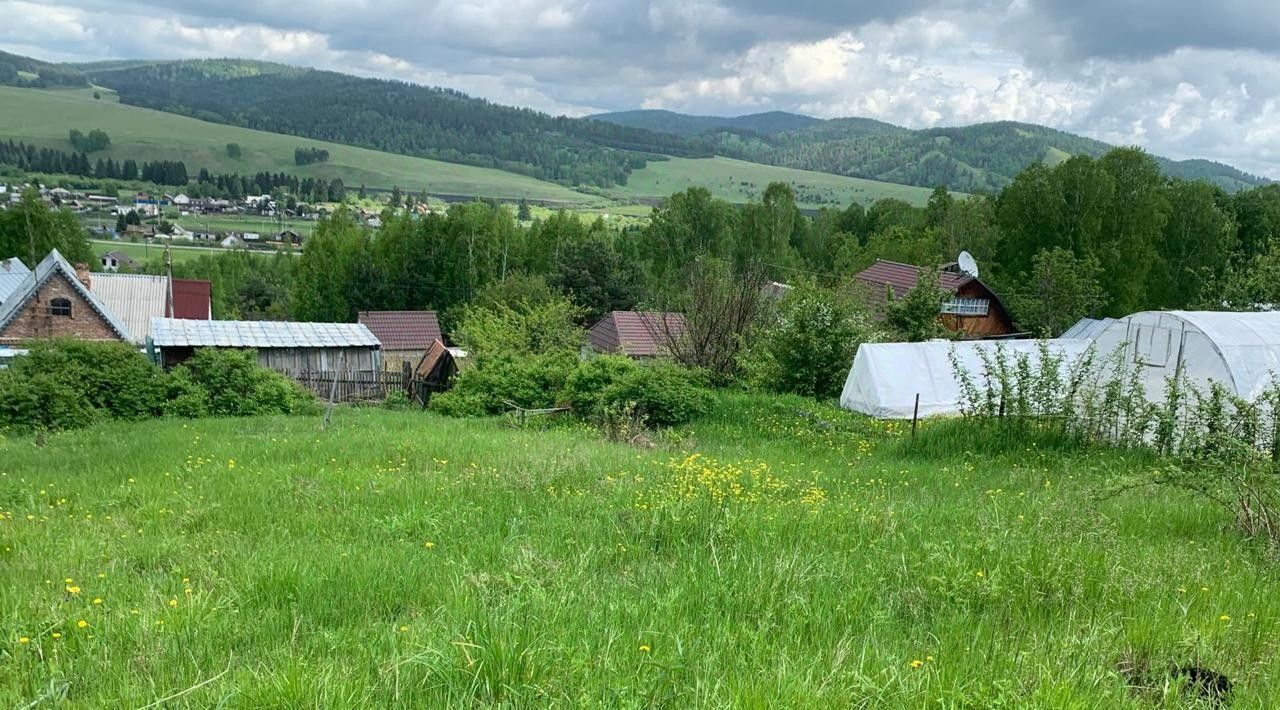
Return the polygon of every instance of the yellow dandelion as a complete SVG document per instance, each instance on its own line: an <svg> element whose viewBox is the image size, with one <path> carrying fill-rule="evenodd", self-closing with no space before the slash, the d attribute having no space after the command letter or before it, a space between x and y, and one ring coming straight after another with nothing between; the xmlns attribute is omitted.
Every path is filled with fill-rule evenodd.
<svg viewBox="0 0 1280 710"><path fill-rule="evenodd" d="M913 669L919 669L924 665L924 661L917 659L913 659L908 665Z"/></svg>
<svg viewBox="0 0 1280 710"><path fill-rule="evenodd" d="M23 636L18 639L19 644L28 644L30 641L29 637L27 637Z"/></svg>
<svg viewBox="0 0 1280 710"><path fill-rule="evenodd" d="M53 639L57 639L61 638L62 634L59 632L54 632L50 634Z"/></svg>
<svg viewBox="0 0 1280 710"><path fill-rule="evenodd" d="M98 579L103 579L107 576L105 572L100 572L96 575ZM108 519L110 519L109 516Z"/></svg>
<svg viewBox="0 0 1280 710"><path fill-rule="evenodd" d="M431 541L427 541L423 544L425 548L430 549L434 547L435 543Z"/></svg>
<svg viewBox="0 0 1280 710"><path fill-rule="evenodd" d="M73 578L69 577L66 577L64 581L65 584L71 584L74 582Z"/></svg>
<svg viewBox="0 0 1280 710"><path fill-rule="evenodd" d="M82 619L77 622L77 627L82 629L87 627L89 625L87 621Z"/></svg>
<svg viewBox="0 0 1280 710"><path fill-rule="evenodd" d="M935 658L931 655L927 655L924 659L928 662L932 662Z"/></svg>
<svg viewBox="0 0 1280 710"><path fill-rule="evenodd" d="M1219 621L1226 622L1230 620L1230 619L1229 615L1223 614L1219 616Z"/></svg>
<svg viewBox="0 0 1280 710"><path fill-rule="evenodd" d="M179 604L178 603L176 599L171 599L167 604L171 607L175 607Z"/></svg>
<svg viewBox="0 0 1280 710"><path fill-rule="evenodd" d="M92 602L93 605L101 605L104 601L100 598L94 598Z"/></svg>
<svg viewBox="0 0 1280 710"><path fill-rule="evenodd" d="M408 627L403 625L399 627L399 632L403 633L408 631Z"/></svg>
<svg viewBox="0 0 1280 710"><path fill-rule="evenodd" d="M976 576L980 578L984 577L985 575L984 571L980 570L976 571Z"/></svg>
<svg viewBox="0 0 1280 710"><path fill-rule="evenodd" d="M79 586L69 585L64 588L69 594L76 595L80 594L81 590Z"/></svg>
<svg viewBox="0 0 1280 710"><path fill-rule="evenodd" d="M639 651L643 653L648 653L651 651L651 647L647 644L643 644L639 646Z"/></svg>

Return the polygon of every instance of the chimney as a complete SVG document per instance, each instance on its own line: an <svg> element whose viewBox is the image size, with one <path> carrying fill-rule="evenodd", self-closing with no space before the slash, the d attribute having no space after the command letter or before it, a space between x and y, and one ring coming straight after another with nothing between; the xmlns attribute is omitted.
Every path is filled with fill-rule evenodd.
<svg viewBox="0 0 1280 710"><path fill-rule="evenodd" d="M91 290L91 279L88 263L76 263L75 265L76 277L86 288Z"/></svg>

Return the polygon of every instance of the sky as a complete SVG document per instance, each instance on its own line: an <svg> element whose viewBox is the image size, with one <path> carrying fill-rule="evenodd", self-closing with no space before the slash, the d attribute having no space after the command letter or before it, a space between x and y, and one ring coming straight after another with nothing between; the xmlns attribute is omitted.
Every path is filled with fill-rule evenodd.
<svg viewBox="0 0 1280 710"><path fill-rule="evenodd" d="M1280 180L1280 0L699 0L282 0L54 0L50 2L0 0L0 49L51 61L132 58L244 57L448 87L495 101L569 116L645 107L724 116L783 109L820 117L861 116L915 128L1007 120L1037 123L1179 159L1198 157L1221 161Z"/></svg>

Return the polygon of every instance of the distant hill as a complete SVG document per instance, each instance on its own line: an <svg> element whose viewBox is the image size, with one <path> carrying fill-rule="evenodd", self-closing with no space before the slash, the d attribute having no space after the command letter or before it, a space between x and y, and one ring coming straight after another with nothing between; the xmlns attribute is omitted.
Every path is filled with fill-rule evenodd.
<svg viewBox="0 0 1280 710"><path fill-rule="evenodd" d="M27 87L87 87L89 83L85 76L73 66L53 64L0 51L0 85Z"/></svg>
<svg viewBox="0 0 1280 710"><path fill-rule="evenodd" d="M726 118L688 115L667 111L624 111L585 118L554 117L537 111L504 106L451 90L248 60L116 61L57 66L12 55L0 55L12 81L102 86L117 92L121 103L194 117L207 121L453 163L501 170L566 186L605 190L627 185L630 176L656 161L718 156L767 165L926 188L944 185L957 192L996 192L1035 162L1059 163L1073 155L1101 155L1113 147L1101 142L1038 125L1008 122L913 130L866 118L819 119L783 111ZM1157 157L1168 176L1206 180L1233 191L1268 182L1226 165L1205 160L1174 161Z"/></svg>
<svg viewBox="0 0 1280 710"><path fill-rule="evenodd" d="M821 119L797 114L778 111L731 117L704 116L683 114L664 110L631 110L592 115L586 118L651 131L689 137L724 131L757 133L766 136L783 132L800 130L821 123Z"/></svg>
<svg viewBox="0 0 1280 710"><path fill-rule="evenodd" d="M744 160L881 181L925 187L945 185L954 190L970 192L996 192L1009 183L1018 172L1037 162L1058 163L1074 155L1100 156L1115 147L1102 142L1039 125L1010 122L997 122L958 127L913 130L866 118L809 119L810 124L799 128L747 133L731 128L732 121L755 118L721 119L662 111L641 111L597 115L597 120L620 121L655 131L667 131L675 135L716 138L716 152ZM1175 161L1155 156L1167 176L1193 180L1206 180L1233 192L1269 182L1224 164L1206 160Z"/></svg>
<svg viewBox="0 0 1280 710"><path fill-rule="evenodd" d="M630 171L665 156L710 157L713 143L602 122L553 116L531 110L503 106L450 90L244 60L224 59L81 66L96 82L117 91L123 103L192 116L204 120L507 171L564 184L604 187L624 183Z"/></svg>

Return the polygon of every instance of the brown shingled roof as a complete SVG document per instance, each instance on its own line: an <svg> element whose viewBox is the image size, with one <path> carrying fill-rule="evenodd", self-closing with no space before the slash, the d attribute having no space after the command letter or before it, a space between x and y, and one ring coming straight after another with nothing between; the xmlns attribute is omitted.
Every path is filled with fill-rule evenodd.
<svg viewBox="0 0 1280 710"><path fill-rule="evenodd" d="M433 341L443 339L436 312L432 311L361 311L358 315L358 323L365 325L381 341L383 351L426 350L431 347Z"/></svg>
<svg viewBox="0 0 1280 710"><path fill-rule="evenodd" d="M685 330L684 315L674 313L622 311L613 311L605 316L588 330L588 337L592 347L599 352L621 354L633 357L650 357L662 354L665 350L665 341L667 334L678 335Z"/></svg>
<svg viewBox="0 0 1280 710"><path fill-rule="evenodd" d="M869 288L869 300L874 305L882 305L886 300L886 291L892 289L894 299L902 297L918 284L921 267L897 262L879 260L868 268L856 274L855 278ZM939 271L939 285L942 290L953 293L975 278L965 272Z"/></svg>

